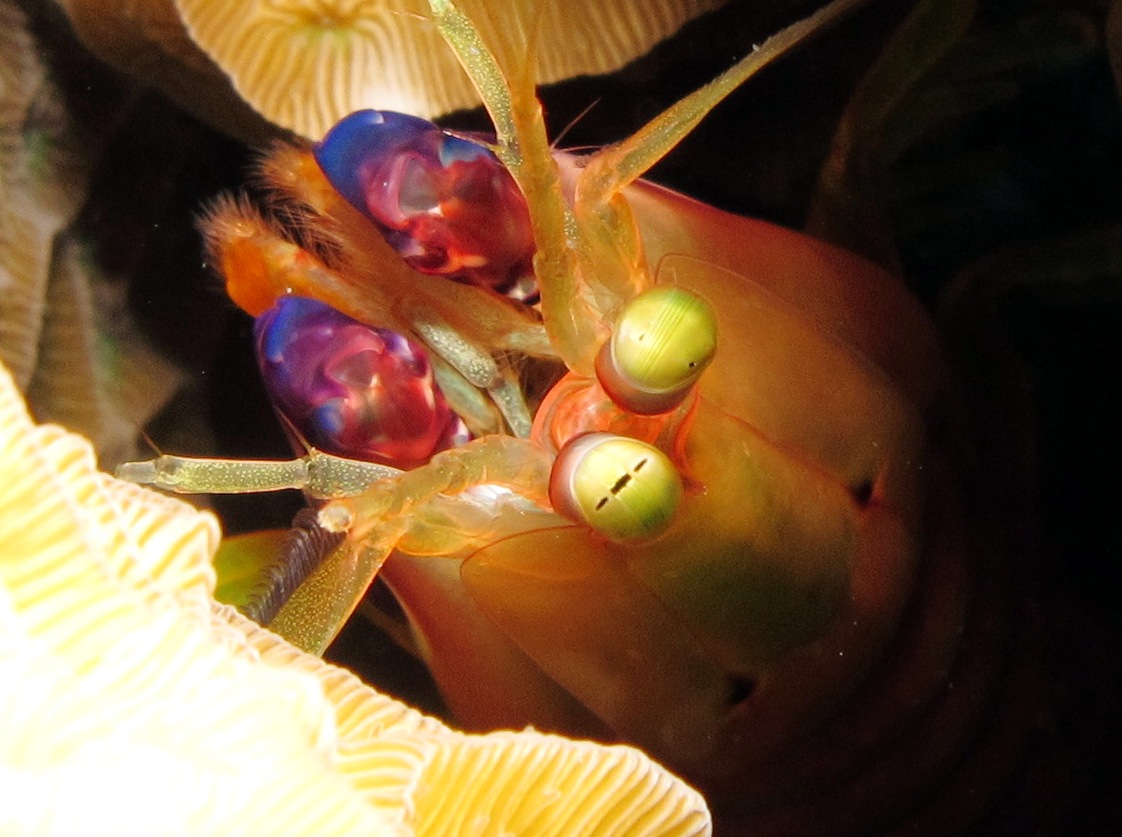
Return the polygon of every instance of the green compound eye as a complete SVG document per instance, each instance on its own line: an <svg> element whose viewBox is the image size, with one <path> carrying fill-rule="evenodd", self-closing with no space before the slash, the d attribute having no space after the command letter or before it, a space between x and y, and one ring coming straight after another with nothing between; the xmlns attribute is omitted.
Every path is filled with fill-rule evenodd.
<svg viewBox="0 0 1122 837"><path fill-rule="evenodd" d="M605 433L592 433L575 438L562 448L551 471L550 497L556 511L588 526L610 540L624 542L651 539L664 532L673 520L682 496L682 486L678 472L666 455L653 446L632 438Z"/></svg>
<svg viewBox="0 0 1122 837"><path fill-rule="evenodd" d="M657 287L638 295L622 309L610 339L597 356L596 369L600 383L609 396L623 409L645 415L667 412L681 402L714 356L717 348L716 316L708 302L687 291L674 287Z"/></svg>

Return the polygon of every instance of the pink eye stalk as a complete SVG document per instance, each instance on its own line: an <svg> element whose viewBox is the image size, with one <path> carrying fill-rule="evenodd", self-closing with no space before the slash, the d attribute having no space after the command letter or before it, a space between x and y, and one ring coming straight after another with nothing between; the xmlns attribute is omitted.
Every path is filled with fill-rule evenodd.
<svg viewBox="0 0 1122 837"><path fill-rule="evenodd" d="M715 355L717 347L716 316L710 305L702 298L679 288L666 286L653 288L632 299L622 310L608 342L604 344L596 360L597 377L612 400L624 409L642 415L652 415L667 412L682 402Z"/></svg>

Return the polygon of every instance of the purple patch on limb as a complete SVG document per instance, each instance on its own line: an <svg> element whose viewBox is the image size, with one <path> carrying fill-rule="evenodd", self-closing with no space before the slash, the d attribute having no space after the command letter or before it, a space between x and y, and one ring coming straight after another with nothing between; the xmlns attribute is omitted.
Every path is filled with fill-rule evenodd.
<svg viewBox="0 0 1122 837"><path fill-rule="evenodd" d="M316 161L334 188L350 203L376 225L387 241L413 269L488 288L521 301L534 302L538 295L532 267L534 240L526 201L508 171L484 144L447 132L417 116L363 109L339 121L313 150Z"/></svg>
<svg viewBox="0 0 1122 837"><path fill-rule="evenodd" d="M326 453L407 468L426 462L434 453L466 441L469 436L460 418L451 410L435 382L425 349L398 333L365 325L314 299L286 295L255 321L256 354L265 384L275 407L308 444Z"/></svg>

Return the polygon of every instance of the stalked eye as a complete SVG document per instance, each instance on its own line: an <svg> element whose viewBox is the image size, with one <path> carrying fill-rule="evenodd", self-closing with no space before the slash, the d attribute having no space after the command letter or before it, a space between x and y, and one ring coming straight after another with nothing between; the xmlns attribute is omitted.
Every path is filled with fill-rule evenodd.
<svg viewBox="0 0 1122 837"><path fill-rule="evenodd" d="M296 296L285 296L255 321L256 355L272 403L309 445L331 454L409 468L427 461L434 453L467 440L468 434L459 417L450 409L434 381L431 366L424 349L394 331L367 326L344 315L320 301Z"/></svg>
<svg viewBox="0 0 1122 837"><path fill-rule="evenodd" d="M521 301L536 301L537 292L532 266L534 243L526 201L510 174L484 145L449 133L423 119L399 113L364 110L349 115L334 126L314 150L315 159L335 189L378 227L390 245L416 270L486 287Z"/></svg>
<svg viewBox="0 0 1122 837"><path fill-rule="evenodd" d="M573 439L559 452L551 473L550 498L556 512L588 525L609 540L624 542L651 539L664 532L673 520L682 496L681 480L673 464L659 449L635 439L604 433L591 433Z"/></svg>
<svg viewBox="0 0 1122 837"><path fill-rule="evenodd" d="M596 362L597 375L605 391L623 409L636 413L649 415L668 411L681 403L715 354L717 343L715 314L707 302L693 294L675 287L656 287L639 295L622 308L610 339L602 347Z"/></svg>

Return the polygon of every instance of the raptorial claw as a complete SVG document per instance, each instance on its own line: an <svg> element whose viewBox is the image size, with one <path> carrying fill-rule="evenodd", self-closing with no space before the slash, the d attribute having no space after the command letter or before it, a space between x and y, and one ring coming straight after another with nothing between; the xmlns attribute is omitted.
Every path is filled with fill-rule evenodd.
<svg viewBox="0 0 1122 837"><path fill-rule="evenodd" d="M451 410L437 386L425 350L399 333L359 323L317 300L288 295L258 318L254 327L258 361L267 390L276 407L307 444L337 456L384 463L405 469L426 462L436 452L466 441L470 437L461 419Z"/></svg>
<svg viewBox="0 0 1122 837"><path fill-rule="evenodd" d="M376 225L393 248L416 270L489 288L519 301L534 302L538 296L532 266L534 243L526 202L512 177L486 145L445 131L425 119L398 113L362 109L338 122L314 149L315 158L329 180L344 198Z"/></svg>

